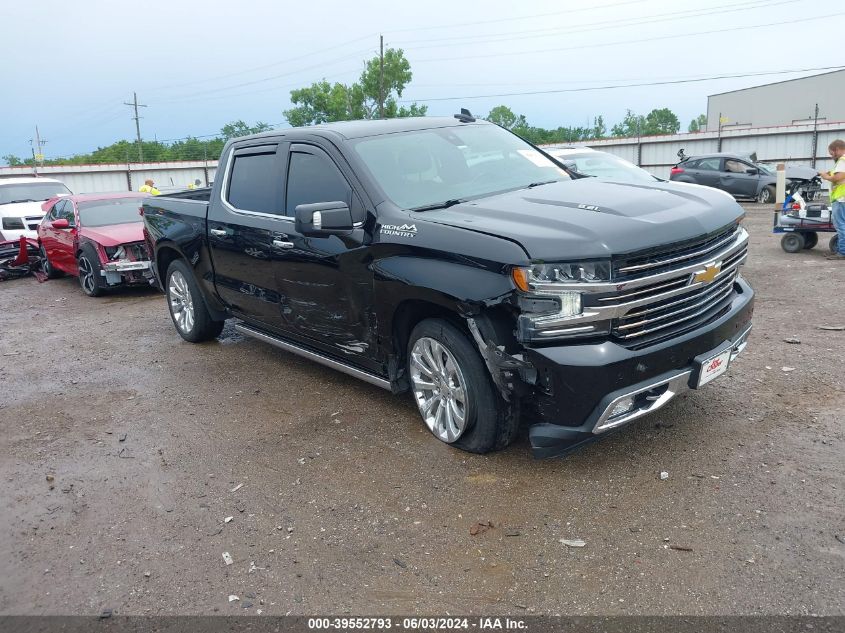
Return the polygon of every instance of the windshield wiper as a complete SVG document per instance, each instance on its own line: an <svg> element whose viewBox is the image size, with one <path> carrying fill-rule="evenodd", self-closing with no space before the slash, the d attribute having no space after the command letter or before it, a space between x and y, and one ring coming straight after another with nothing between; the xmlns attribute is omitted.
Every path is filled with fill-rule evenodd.
<svg viewBox="0 0 845 633"><path fill-rule="evenodd" d="M451 199L442 202L410 208L409 211L425 211L448 208L464 202L464 199Z"/></svg>
<svg viewBox="0 0 845 633"><path fill-rule="evenodd" d="M29 198L25 199L21 199L11 200L0 204L11 204L15 203L32 202L36 202L36 200Z"/></svg>
<svg viewBox="0 0 845 633"><path fill-rule="evenodd" d="M556 180L540 181L532 183L531 183L524 187L526 189L534 188L540 186L554 183L559 182L561 181L554 179Z"/></svg>

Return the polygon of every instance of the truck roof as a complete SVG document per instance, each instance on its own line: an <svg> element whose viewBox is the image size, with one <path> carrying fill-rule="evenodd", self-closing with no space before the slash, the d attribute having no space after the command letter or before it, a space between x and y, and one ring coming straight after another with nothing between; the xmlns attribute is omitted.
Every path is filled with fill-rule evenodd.
<svg viewBox="0 0 845 633"><path fill-rule="evenodd" d="M12 184L31 184L47 182L50 183L59 183L64 184L62 181L55 179L43 177L12 177L8 178L0 178L0 186Z"/></svg>
<svg viewBox="0 0 845 633"><path fill-rule="evenodd" d="M478 120L474 123L466 123L452 117L408 117L403 118L345 121L321 124L304 127L280 129L239 138L238 140L280 136L298 132L309 134L322 133L329 135L336 135L346 139L351 139L395 133L447 127L454 127L477 124L493 125L485 121Z"/></svg>

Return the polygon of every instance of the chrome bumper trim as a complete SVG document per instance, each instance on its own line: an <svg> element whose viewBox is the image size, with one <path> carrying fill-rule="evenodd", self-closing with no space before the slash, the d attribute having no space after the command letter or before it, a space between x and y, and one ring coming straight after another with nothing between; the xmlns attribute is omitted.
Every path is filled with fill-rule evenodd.
<svg viewBox="0 0 845 633"><path fill-rule="evenodd" d="M676 396L691 389L689 382L695 369L683 369L672 376L642 387L634 389L619 396L609 403L598 419L592 430L592 434L599 434L611 429L621 426L661 408ZM638 407L624 414L611 418L611 412L621 401L627 398L633 398L647 392L660 390L665 387L665 390L647 397L645 402ZM753 326L749 325L734 341L730 358L731 362L744 350L747 344L747 338Z"/></svg>

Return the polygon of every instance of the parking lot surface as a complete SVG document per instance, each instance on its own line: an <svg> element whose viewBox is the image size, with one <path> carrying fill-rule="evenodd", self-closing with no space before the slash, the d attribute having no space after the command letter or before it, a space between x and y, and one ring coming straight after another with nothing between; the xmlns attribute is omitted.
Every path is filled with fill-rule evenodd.
<svg viewBox="0 0 845 633"><path fill-rule="evenodd" d="M533 461L524 434L509 450L485 456L467 454L436 441L420 420L413 402L235 333L230 323L219 340L198 346L183 342L172 327L163 296L152 290L125 290L97 300L85 297L71 277L40 283L31 278L0 284L0 473L2 477L0 611L4 614L96 614L107 608L118 614L750 614L844 614L845 595L845 332L819 328L845 325L845 264L824 260L827 234L811 252L788 256L771 233L771 210L748 205L751 252L744 274L758 293L750 345L725 375L704 389L686 394L660 411L561 460ZM584 540L584 547L569 547L560 540Z"/></svg>

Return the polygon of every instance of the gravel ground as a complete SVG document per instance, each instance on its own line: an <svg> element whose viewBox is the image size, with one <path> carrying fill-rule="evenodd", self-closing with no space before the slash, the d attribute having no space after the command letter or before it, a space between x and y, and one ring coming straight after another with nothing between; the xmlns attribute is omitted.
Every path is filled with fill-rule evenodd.
<svg viewBox="0 0 845 633"><path fill-rule="evenodd" d="M239 335L228 325L221 340L200 346L182 342L171 325L162 296L150 290L130 290L91 300L68 278L41 284L30 278L1 285L0 516L0 614L95 614L108 607L120 614L529 614L845 614L845 391L845 331L822 331L817 326L845 325L845 265L824 260L822 245L801 255L786 255L770 232L770 210L748 206L752 254L744 272L758 293L751 343L726 375L703 390L683 395L660 412L561 460L534 461L524 436L505 452L486 456L468 455L437 442L425 429L410 401ZM585 547L566 547L560 539L583 539Z"/></svg>

